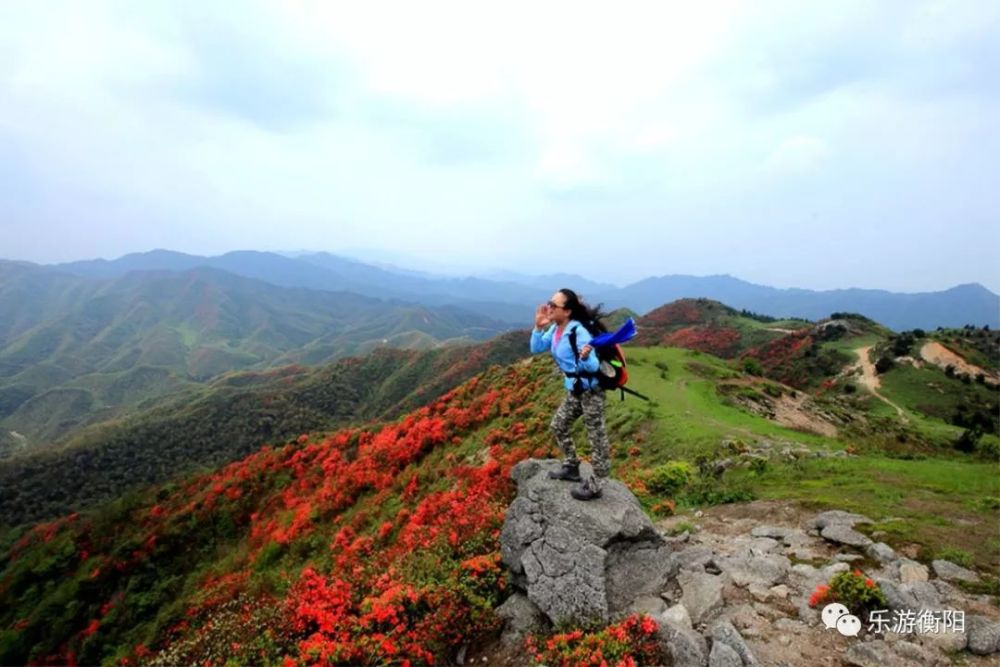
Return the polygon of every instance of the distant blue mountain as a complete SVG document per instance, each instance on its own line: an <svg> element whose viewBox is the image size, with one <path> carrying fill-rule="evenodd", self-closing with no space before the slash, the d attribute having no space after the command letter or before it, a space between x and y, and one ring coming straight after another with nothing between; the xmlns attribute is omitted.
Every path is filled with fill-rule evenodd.
<svg viewBox="0 0 1000 667"><path fill-rule="evenodd" d="M608 308L627 307L642 314L679 298L710 298L732 307L778 317L796 316L812 320L824 319L835 312L857 312L896 330L974 325L1000 327L1000 297L976 282L937 292L906 294L881 290L847 289L824 291L776 288L750 283L728 275L699 276L671 275L648 278L622 288L569 274L534 276L513 272L492 273L489 277L448 278L433 277L408 270L380 267L326 253L301 254L295 258L267 252L239 251L215 257L202 257L162 250L133 254L114 260L94 260L55 265L60 270L86 276L112 277L136 270L185 270L204 265L282 286L353 292L372 297L418 302L430 306L455 305L515 326L529 322L535 305L546 300L553 290L563 287L575 288L593 303L603 302Z"/></svg>
<svg viewBox="0 0 1000 667"><path fill-rule="evenodd" d="M596 295L612 307L627 306L642 313L680 298L697 297L713 299L735 308L778 317L799 317L811 320L827 319L833 312L855 312L866 316L896 331L918 328L959 327L966 324L1000 326L1000 297L977 283L960 285L944 291L908 294L855 288L824 291L797 289L780 289L753 284L727 275L700 277L674 275L646 279L621 289Z"/></svg>

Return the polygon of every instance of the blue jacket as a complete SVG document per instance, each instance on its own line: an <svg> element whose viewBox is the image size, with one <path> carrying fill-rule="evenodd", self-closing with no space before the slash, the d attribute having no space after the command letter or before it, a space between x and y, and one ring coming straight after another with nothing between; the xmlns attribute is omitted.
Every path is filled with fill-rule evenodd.
<svg viewBox="0 0 1000 667"><path fill-rule="evenodd" d="M596 372L599 368L599 361L596 350L592 350L586 359L576 360L569 339L570 330L575 327L576 331L577 350L581 350L592 340L592 336L582 324L575 320L570 320L566 325L557 344L553 344L557 325L553 324L543 333L533 329L530 341L530 350L533 355L549 350L561 371L565 373L582 371L587 372ZM597 385L597 378L582 378L584 389L589 389ZM565 377L564 382L566 390L572 390L576 379Z"/></svg>

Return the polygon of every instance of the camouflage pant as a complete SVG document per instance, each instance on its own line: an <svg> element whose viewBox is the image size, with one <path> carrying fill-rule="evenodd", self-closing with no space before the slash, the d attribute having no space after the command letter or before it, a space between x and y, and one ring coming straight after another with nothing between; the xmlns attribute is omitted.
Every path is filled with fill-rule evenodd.
<svg viewBox="0 0 1000 667"><path fill-rule="evenodd" d="M568 392L551 420L550 426L563 453L567 462L573 463L579 461L571 433L571 428L576 419L583 416L592 455L592 466L596 478L607 478L610 473L610 444L605 427L605 393L603 390L585 391L578 395Z"/></svg>

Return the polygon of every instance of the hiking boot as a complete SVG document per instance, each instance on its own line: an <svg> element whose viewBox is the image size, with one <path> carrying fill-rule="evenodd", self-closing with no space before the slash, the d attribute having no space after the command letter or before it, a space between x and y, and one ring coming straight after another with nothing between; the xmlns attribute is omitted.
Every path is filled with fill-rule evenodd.
<svg viewBox="0 0 1000 667"><path fill-rule="evenodd" d="M582 479L579 473L579 462L571 463L563 462L561 468L557 471L550 471L548 474L548 478L553 479L578 482Z"/></svg>
<svg viewBox="0 0 1000 667"><path fill-rule="evenodd" d="M589 477L578 486L571 490L572 497L577 500L586 501L602 497L602 491L599 485L593 477Z"/></svg>

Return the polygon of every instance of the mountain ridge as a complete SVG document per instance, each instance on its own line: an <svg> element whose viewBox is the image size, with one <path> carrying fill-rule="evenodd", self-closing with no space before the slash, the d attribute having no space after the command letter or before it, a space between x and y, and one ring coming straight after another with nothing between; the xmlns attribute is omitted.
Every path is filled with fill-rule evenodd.
<svg viewBox="0 0 1000 667"><path fill-rule="evenodd" d="M591 303L604 302L611 308L628 307L641 313L678 298L711 298L735 307L780 317L801 317L816 320L838 311L859 312L895 330L971 324L1000 327L1000 297L978 283L964 283L939 291L904 293L858 287L821 290L798 288L777 288L756 284L722 273L702 277L669 274L645 278L621 288L575 276L587 290L581 290ZM301 254L294 258L256 251L238 251L214 257L201 257L168 251L134 253L115 260L85 261L53 265L61 270L85 272L118 270L144 262L149 266L197 261L268 280L258 262L265 261L272 272L269 280L323 289L337 287L375 296L422 300L431 305L453 303L514 324L519 321L523 309L546 299L553 289L574 285L546 284L546 276L534 277L514 272L504 273L500 282L480 278L422 277L407 271L397 272L326 253ZM345 273L345 265L368 277L364 281ZM574 276L557 273L549 278L573 280ZM250 263L241 265L240 258Z"/></svg>

